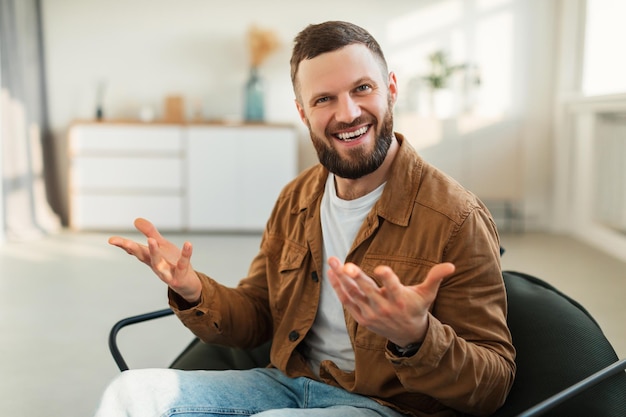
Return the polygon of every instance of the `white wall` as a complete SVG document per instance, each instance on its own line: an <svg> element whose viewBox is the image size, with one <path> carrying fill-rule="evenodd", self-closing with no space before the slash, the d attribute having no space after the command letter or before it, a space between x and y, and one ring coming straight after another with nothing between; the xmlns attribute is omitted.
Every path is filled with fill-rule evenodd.
<svg viewBox="0 0 626 417"><path fill-rule="evenodd" d="M107 117L137 117L141 105L161 106L164 96L171 93L183 94L189 106L200 99L206 118L242 116L242 92L248 69L248 59L245 41L246 30L253 23L276 30L282 42L282 48L263 65L262 72L268 85L268 120L273 121L299 121L293 102L288 63L293 38L305 25L331 19L351 20L368 28L384 45L386 22L403 13L414 1L397 1L393 8L381 2L321 0L307 3L279 1L236 0L220 3L204 0L112 0L104 2L93 0L58 0L44 2L45 41L50 99L51 123L55 129L63 129L74 118L90 118L94 115L96 86L100 79L107 80L105 111Z"/></svg>
<svg viewBox="0 0 626 417"><path fill-rule="evenodd" d="M509 14L510 25L505 29L508 43L488 56L493 63L508 59L507 108L499 125L475 134L471 143L442 143L423 152L474 190L514 190L514 197L522 199L530 227L544 227L549 221L552 189L550 140L556 1L532 0L396 0L392 2L345 0L319 0L312 2L237 0L217 3L205 0L53 0L44 2L44 31L51 126L61 141L71 120L94 117L96 88L99 80L106 79L105 116L111 118L137 118L141 106L152 105L159 111L165 95L175 93L184 95L191 114L192 103L200 102L205 118L241 117L242 111L242 90L248 70L245 33L251 23L276 30L284 45L262 67L268 90L267 117L269 121L300 124L293 102L288 63L293 38L305 25L333 19L349 20L366 28L379 40L394 71L401 50L395 41L398 25L416 12L449 3L465 13L487 10L495 16L502 11ZM473 13L454 27L442 29L426 39L424 45L436 45L460 30L470 36L479 36L469 28L475 19ZM301 126L302 137L301 168L317 160ZM488 58L479 51L469 50L467 58ZM414 55L413 60L423 61L424 55ZM405 69L397 68L399 76L405 76ZM505 35L496 31L490 39ZM456 169L458 161L464 169Z"/></svg>

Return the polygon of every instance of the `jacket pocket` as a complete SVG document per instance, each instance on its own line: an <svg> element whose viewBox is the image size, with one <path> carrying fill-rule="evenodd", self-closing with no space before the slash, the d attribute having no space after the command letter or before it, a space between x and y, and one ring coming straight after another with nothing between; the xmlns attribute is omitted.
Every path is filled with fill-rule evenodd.
<svg viewBox="0 0 626 417"><path fill-rule="evenodd" d="M277 271L281 273L300 268L307 253L307 247L295 242L287 240L283 238L275 237L268 237L264 243L263 249L269 261L276 266L269 266L272 268L276 267Z"/></svg>
<svg viewBox="0 0 626 417"><path fill-rule="evenodd" d="M295 242L279 238L268 238L264 245L264 250L269 261L267 268L268 286L271 306L274 310L274 318L279 320L282 316L290 303L299 292L303 284L301 278L304 276L305 262L308 252L307 247Z"/></svg>
<svg viewBox="0 0 626 417"><path fill-rule="evenodd" d="M279 266L279 271L281 274L285 273L289 271L297 270L301 270L303 262L306 256L307 252L307 248L292 242L286 241L282 249L280 257Z"/></svg>

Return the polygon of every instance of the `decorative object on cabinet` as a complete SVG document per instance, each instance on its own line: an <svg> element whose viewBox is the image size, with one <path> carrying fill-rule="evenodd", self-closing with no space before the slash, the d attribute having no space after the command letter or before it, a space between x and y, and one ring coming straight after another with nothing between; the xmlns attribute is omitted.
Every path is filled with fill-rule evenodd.
<svg viewBox="0 0 626 417"><path fill-rule="evenodd" d="M295 129L289 125L230 125L206 123L177 124L128 122L86 123L76 122L70 129L69 139L70 163L70 228L77 230L132 230L133 219L144 216L154 222L160 229L174 231L223 231L262 232L281 188L297 174L297 139Z"/></svg>
<svg viewBox="0 0 626 417"><path fill-rule="evenodd" d="M95 118L99 121L103 120L104 116L104 112L103 108L104 96L106 85L106 80L100 80L97 85L96 92L96 105Z"/></svg>
<svg viewBox="0 0 626 417"><path fill-rule="evenodd" d="M251 67L250 74L245 86L245 120L251 122L262 121L265 119L264 98L264 89L263 82L258 73L258 67Z"/></svg>
<svg viewBox="0 0 626 417"><path fill-rule="evenodd" d="M140 108L139 115L139 119L143 122L150 123L148 122L153 122L155 119L155 113L153 107L149 105L145 105Z"/></svg>
<svg viewBox="0 0 626 417"><path fill-rule="evenodd" d="M163 117L164 121L172 123L181 123L185 121L184 100L182 96L178 95L170 95L165 97L164 108L164 113Z"/></svg>
<svg viewBox="0 0 626 417"><path fill-rule="evenodd" d="M262 122L265 118L265 95L263 82L258 69L268 56L278 48L279 44L276 34L270 30L265 30L255 26L251 26L247 34L247 38L250 57L250 70L249 77L245 85L245 99L244 120L254 122Z"/></svg>

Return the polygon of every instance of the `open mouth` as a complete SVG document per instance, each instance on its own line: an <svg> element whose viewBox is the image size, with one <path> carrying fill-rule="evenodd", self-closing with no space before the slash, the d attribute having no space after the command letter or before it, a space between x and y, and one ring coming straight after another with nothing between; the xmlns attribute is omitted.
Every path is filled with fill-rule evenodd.
<svg viewBox="0 0 626 417"><path fill-rule="evenodd" d="M336 138L342 141L347 142L351 142L357 140L365 134L369 130L370 126L368 125L351 132L345 132L334 135Z"/></svg>

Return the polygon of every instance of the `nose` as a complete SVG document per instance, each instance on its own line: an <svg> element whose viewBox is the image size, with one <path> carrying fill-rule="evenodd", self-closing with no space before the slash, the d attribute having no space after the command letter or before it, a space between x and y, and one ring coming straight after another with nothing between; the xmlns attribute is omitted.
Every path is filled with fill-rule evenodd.
<svg viewBox="0 0 626 417"><path fill-rule="evenodd" d="M357 118L361 115L361 109L357 102L349 95L344 95L339 97L338 101L338 105L336 113L336 119L338 122L349 123L353 122Z"/></svg>

